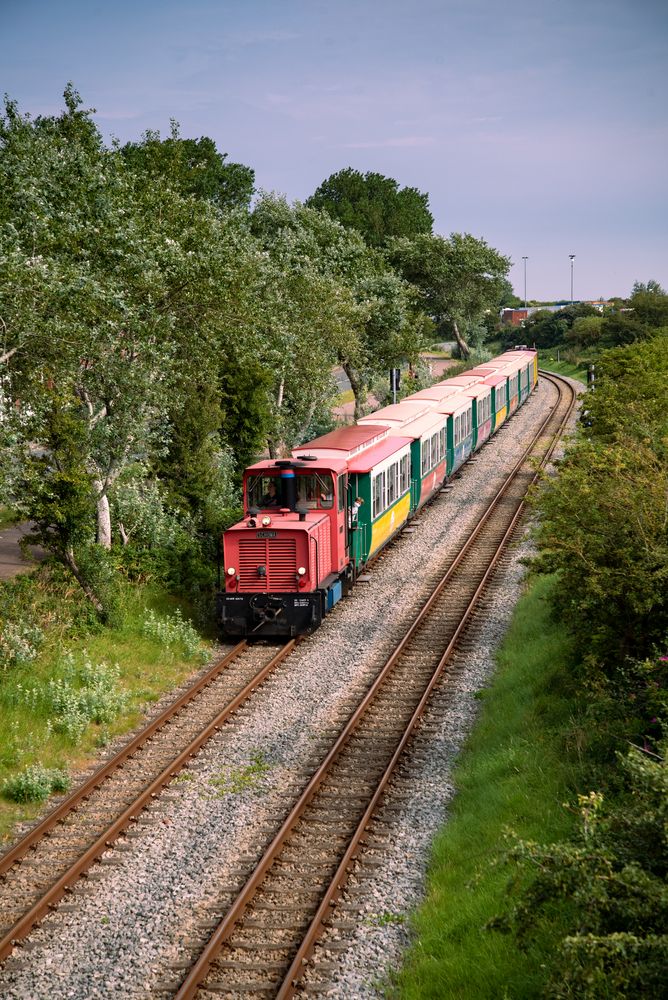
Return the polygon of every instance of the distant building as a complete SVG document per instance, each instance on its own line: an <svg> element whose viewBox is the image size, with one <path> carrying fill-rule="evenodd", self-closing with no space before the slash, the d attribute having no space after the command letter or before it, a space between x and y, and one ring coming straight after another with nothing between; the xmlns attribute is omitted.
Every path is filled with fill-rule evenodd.
<svg viewBox="0 0 668 1000"><path fill-rule="evenodd" d="M501 310L500 318L503 325L514 327L519 327L525 322L528 317L530 310L528 309L523 309L505 308Z"/></svg>
<svg viewBox="0 0 668 1000"><path fill-rule="evenodd" d="M520 326L533 314L544 311L556 312L564 308L563 304L559 305L549 305L524 308L504 308L501 312L500 318L503 325L514 327Z"/></svg>
<svg viewBox="0 0 668 1000"><path fill-rule="evenodd" d="M571 303L562 303L554 305L546 305L534 306L526 308L505 308L501 310L500 317L502 325L513 327L517 327L522 326L529 317L538 312L557 312L571 305ZM601 313L608 304L605 300L594 300L584 302L579 300L572 303L574 305L590 305Z"/></svg>

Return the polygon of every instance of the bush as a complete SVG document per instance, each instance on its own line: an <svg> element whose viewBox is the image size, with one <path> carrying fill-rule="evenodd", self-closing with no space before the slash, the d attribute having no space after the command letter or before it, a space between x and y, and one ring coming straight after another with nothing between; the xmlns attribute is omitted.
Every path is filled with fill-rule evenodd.
<svg viewBox="0 0 668 1000"><path fill-rule="evenodd" d="M519 840L510 856L522 877L516 905L509 918L495 924L512 928L519 938L552 938L558 944L548 995L559 1000L620 1000L624 997L652 998L665 990L665 970L668 960L668 768L666 763L668 712L668 656L662 655L668 635L668 539L664 506L668 488L668 450L666 446L666 336L659 333L653 340L608 352L601 359L597 387L587 398L591 426L576 441L540 499L539 566L559 572L553 606L558 620L574 634L579 661L573 665L573 677L587 712L587 732L580 745L596 791L578 795L579 829L571 839L548 845ZM615 751L630 743L633 748L625 757Z"/></svg>
<svg viewBox="0 0 668 1000"><path fill-rule="evenodd" d="M110 722L124 710L128 696L117 688L120 675L118 664L112 667L105 663L93 664L86 654L83 664L77 667L71 654L64 679L50 681L46 693L48 701L55 714L52 725L55 732L65 733L74 743L79 741L90 722L101 724Z"/></svg>
<svg viewBox="0 0 668 1000"><path fill-rule="evenodd" d="M588 671L602 663L608 676L629 656L638 659L651 656L654 648L660 648L668 631L668 540L665 515L665 499L668 489L668 457L665 416L668 403L666 350L668 338L662 337L635 349L614 350L600 361L600 382L585 402L591 424L579 437L561 464L559 476L550 480L538 501L542 519L539 535L541 569L561 572L556 607L574 633Z"/></svg>
<svg viewBox="0 0 668 1000"><path fill-rule="evenodd" d="M38 685L28 688L17 685L17 700L34 712L41 708L48 717L48 727L51 731L63 734L75 744L80 741L88 725L92 722L100 724L110 722L123 711L127 703L127 694L118 688L120 673L118 665L112 667L105 663L93 664L86 653L82 665L76 665L73 655L68 653L62 678L50 680L46 685Z"/></svg>
<svg viewBox="0 0 668 1000"><path fill-rule="evenodd" d="M18 803L37 802L42 802L53 792L64 792L68 790L70 782L66 773L58 769L49 769L40 764L35 764L29 766L17 775L5 781L2 787L2 793L5 798Z"/></svg>
<svg viewBox="0 0 668 1000"><path fill-rule="evenodd" d="M581 823L573 839L549 846L519 841L509 856L530 874L531 880L507 922L501 920L496 926L512 926L521 940L538 934L554 917L556 911L569 913L571 932L562 940L548 994L561 1000L578 997L593 1000L628 997L652 997L660 995L668 956L668 772L665 741L657 754L647 754L634 747L620 762L624 785L620 794L608 800L600 791L579 796L576 809Z"/></svg>
<svg viewBox="0 0 668 1000"><path fill-rule="evenodd" d="M41 629L35 624L29 624L21 620L11 621L3 622L0 634L0 668L6 670L11 666L27 664L34 660L44 639L44 635Z"/></svg>
<svg viewBox="0 0 668 1000"><path fill-rule="evenodd" d="M143 631L146 636L158 641L167 647L175 645L180 645L188 657L194 657L198 652L202 652L200 645L200 638L197 632L191 624L183 619L181 611L177 610L174 616L170 619L160 619L150 610L144 620Z"/></svg>

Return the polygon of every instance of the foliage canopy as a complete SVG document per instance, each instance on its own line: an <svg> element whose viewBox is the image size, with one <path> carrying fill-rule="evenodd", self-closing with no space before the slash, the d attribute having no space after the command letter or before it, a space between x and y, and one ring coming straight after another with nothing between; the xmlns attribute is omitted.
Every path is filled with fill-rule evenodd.
<svg viewBox="0 0 668 1000"><path fill-rule="evenodd" d="M306 206L324 211L344 226L358 231L370 247L382 247L393 237L412 237L419 234L432 232L433 218L429 209L429 196L413 187L400 188L396 180L374 172L363 173L348 167L328 177L307 200Z"/></svg>

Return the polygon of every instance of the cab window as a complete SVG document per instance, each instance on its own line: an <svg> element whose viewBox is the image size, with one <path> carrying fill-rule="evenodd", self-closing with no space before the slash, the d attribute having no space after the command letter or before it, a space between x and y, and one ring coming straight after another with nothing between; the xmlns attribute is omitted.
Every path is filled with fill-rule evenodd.
<svg viewBox="0 0 668 1000"><path fill-rule="evenodd" d="M279 475L256 475L248 478L247 485L248 509L253 508L263 509L270 508L279 508L283 505L281 480Z"/></svg>
<svg viewBox="0 0 668 1000"><path fill-rule="evenodd" d="M305 504L309 509L331 509L334 504L333 478L329 473L314 473L312 474L298 474L296 480L297 503Z"/></svg>

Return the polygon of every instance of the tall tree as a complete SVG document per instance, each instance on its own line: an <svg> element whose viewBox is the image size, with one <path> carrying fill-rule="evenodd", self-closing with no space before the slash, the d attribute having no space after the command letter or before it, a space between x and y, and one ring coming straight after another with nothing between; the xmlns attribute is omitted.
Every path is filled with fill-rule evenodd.
<svg viewBox="0 0 668 1000"><path fill-rule="evenodd" d="M311 313L302 301L294 320L301 329L309 358L294 356L291 363L296 368L307 363L323 364L319 352L326 350L329 365L340 363L348 376L355 396L356 418L364 412L368 385L371 378L407 360L415 360L422 345L424 319L416 305L415 290L389 267L381 253L368 247L360 235L344 227L324 213L306 206L289 207L285 201L268 197L259 202L253 216L253 229L260 238L266 240L267 254L279 262L265 299L269 304L276 295L283 304L287 296L296 294L281 289L281 275L297 274L301 283L309 276ZM310 374L303 386L303 400L307 399L320 381ZM285 307L279 304L275 317Z"/></svg>
<svg viewBox="0 0 668 1000"><path fill-rule="evenodd" d="M657 329L668 326L668 295L658 282L651 280L645 284L638 282L634 284L632 294L628 304L633 311L633 317L651 329Z"/></svg>
<svg viewBox="0 0 668 1000"><path fill-rule="evenodd" d="M447 238L428 234L393 240L387 250L389 259L407 279L421 290L425 310L439 323L445 321L450 323L463 358L470 357L470 349L462 331L479 320L487 309L495 306L504 287L503 283L511 265L510 259L491 247L483 240L468 234L453 233Z"/></svg>
<svg viewBox="0 0 668 1000"><path fill-rule="evenodd" d="M332 175L322 183L306 202L306 206L326 211L330 217L347 227L357 230L371 247L382 247L391 237L410 237L432 231L433 218L429 209L428 195L413 187L400 188L397 181L374 172L362 173L349 167Z"/></svg>
<svg viewBox="0 0 668 1000"><path fill-rule="evenodd" d="M129 464L149 461L169 438L169 409L181 390L180 365L184 357L200 359L215 352L215 340L230 314L235 316L237 276L254 254L244 252L249 238L231 224L223 225L216 209L205 202L184 198L167 185L138 180L117 150L106 150L88 111L81 110L81 97L70 86L65 93L66 111L58 117L29 120L9 101L0 123L0 310L6 337L5 386L11 398L22 402L2 428L14 434L12 475L23 475L24 488L19 494L25 513L36 521L42 542L69 566L81 583L85 576L79 555L95 538L103 549L111 545L110 488ZM89 504L80 500L87 484Z"/></svg>
<svg viewBox="0 0 668 1000"><path fill-rule="evenodd" d="M121 153L133 171L146 173L151 179L173 185L182 195L207 200L221 209L248 208L254 189L254 170L241 164L225 162L228 154L218 152L215 142L210 138L189 139L181 138L178 123L172 120L170 137L162 140L158 131L146 131L139 142L130 142L121 148Z"/></svg>

